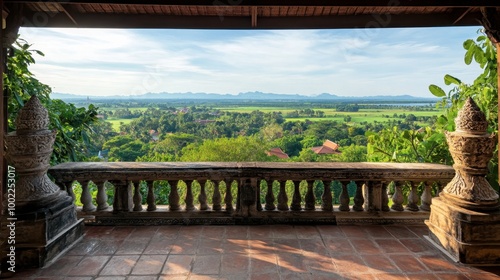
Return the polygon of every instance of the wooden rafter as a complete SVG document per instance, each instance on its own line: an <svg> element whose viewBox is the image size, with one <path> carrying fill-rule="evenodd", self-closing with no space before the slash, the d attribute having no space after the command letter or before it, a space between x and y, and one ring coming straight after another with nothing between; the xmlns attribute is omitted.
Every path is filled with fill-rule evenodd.
<svg viewBox="0 0 500 280"><path fill-rule="evenodd" d="M69 11L72 11L74 8L68 5L62 4L60 4L60 7L69 19L73 22L75 26L78 26L78 24L77 22L72 15L73 14Z"/></svg>
<svg viewBox="0 0 500 280"><path fill-rule="evenodd" d="M354 7L360 6L369 7L403 6L414 7L420 7L424 6L433 7L458 7L481 6L487 7L496 5L490 0L442 0L438 1L432 0L397 0L392 1L382 0L310 0L306 1L302 0L240 0L236 5L234 1L226 0L220 0L221 4L241 6L330 6L335 7L339 6ZM58 1L42 1L45 2L52 2L62 4L99 4L104 3L109 4L132 5L169 5L190 6L194 5L205 6L210 6L214 5L214 0L168 0L164 1L158 0L109 0L105 1L101 0L62 0ZM4 0L5 3L38 3L41 1L25 0Z"/></svg>
<svg viewBox="0 0 500 280"><path fill-rule="evenodd" d="M490 38L492 42L500 43L500 8L481 8L482 16L481 22L485 29L485 31Z"/></svg>
<svg viewBox="0 0 500 280"><path fill-rule="evenodd" d="M258 12L257 7L252 7L252 27L257 27L257 18Z"/></svg>
<svg viewBox="0 0 500 280"><path fill-rule="evenodd" d="M453 23L453 25L455 25L467 15L472 9L472 7L467 7L469 8L457 8L457 12L456 12L458 15L456 19Z"/></svg>
<svg viewBox="0 0 500 280"><path fill-rule="evenodd" d="M451 26L455 20L450 16L420 15L390 15L390 22L386 25L382 22L378 22L376 17L372 15L321 16L302 17L292 16L268 17L260 17L258 26L253 27L247 16L225 16L222 22L219 17L209 16L175 16L140 14L74 14L73 19L78 23L78 27L87 28L178 28L207 29L248 29L252 28L267 29L318 29L396 27L418 27ZM56 14L51 16L43 27L73 27L75 23L64 14ZM460 20L456 25L461 26L479 25L480 13L469 13ZM37 13L25 13L24 27L37 27L31 19L36 18Z"/></svg>

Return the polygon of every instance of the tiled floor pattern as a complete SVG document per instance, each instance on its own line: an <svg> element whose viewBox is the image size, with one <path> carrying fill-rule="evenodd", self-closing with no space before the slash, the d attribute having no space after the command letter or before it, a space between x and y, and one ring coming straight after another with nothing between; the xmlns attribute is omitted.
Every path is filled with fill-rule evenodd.
<svg viewBox="0 0 500 280"><path fill-rule="evenodd" d="M474 268L455 263L450 260L422 237L428 233L427 226L307 226L271 225L267 226L175 226L127 227L87 226L84 239L62 257L46 268L17 273L12 279L61 279L84 280L97 279L101 280L204 279L256 279L261 280L274 279L384 279L468 279L479 280L500 279L500 268Z"/></svg>

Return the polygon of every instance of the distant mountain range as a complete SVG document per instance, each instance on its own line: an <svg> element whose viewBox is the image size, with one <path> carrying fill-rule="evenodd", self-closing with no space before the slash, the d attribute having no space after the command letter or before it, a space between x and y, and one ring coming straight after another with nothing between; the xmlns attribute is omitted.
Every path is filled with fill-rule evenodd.
<svg viewBox="0 0 500 280"><path fill-rule="evenodd" d="M51 97L55 99L60 99L70 101L82 101L87 99L91 101L114 100L154 100L165 99L188 100L291 100L321 100L352 101L360 102L365 101L402 102L436 102L437 98L429 98L417 97L409 95L388 96L370 96L356 97L340 96L328 93L324 93L314 96L309 96L297 94L285 94L267 93L257 91L253 92L243 92L236 95L211 93L194 93L190 92L182 93L169 93L165 92L159 93L146 93L141 95L121 96L123 95L105 96L92 96L76 95L64 93L52 93Z"/></svg>

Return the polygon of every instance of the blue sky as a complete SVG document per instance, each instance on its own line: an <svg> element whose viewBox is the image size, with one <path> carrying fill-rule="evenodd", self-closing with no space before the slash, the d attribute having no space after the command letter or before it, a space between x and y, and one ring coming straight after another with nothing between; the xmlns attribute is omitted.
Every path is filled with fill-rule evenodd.
<svg viewBox="0 0 500 280"><path fill-rule="evenodd" d="M104 29L39 29L21 28L20 33L33 47L45 53L45 57L36 57L37 62L31 69L38 79L52 87L54 92L87 95L135 95L150 92L206 92L228 94L251 91L316 95L326 92L344 96L398 95L406 94L424 97L432 97L428 90L429 83L443 86L443 75L450 74L470 83L481 72L477 65L466 66L463 61L464 52L462 44L466 39L476 38L479 27L450 28L373 29L317 30L272 30L266 31L244 30L146 30Z"/></svg>

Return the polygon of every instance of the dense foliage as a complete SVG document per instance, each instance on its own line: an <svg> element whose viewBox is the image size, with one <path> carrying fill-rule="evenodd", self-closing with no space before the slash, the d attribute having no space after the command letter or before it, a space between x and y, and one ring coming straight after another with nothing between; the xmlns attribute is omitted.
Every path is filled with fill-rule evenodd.
<svg viewBox="0 0 500 280"><path fill-rule="evenodd" d="M84 159L87 151L91 130L91 124L96 121L97 109L93 105L89 105L88 109L84 108L78 108L72 104L68 104L60 100L53 100L50 98L51 88L38 80L28 68L30 65L35 63L34 54L43 55L41 51L29 49L32 46L22 39L18 39L11 48L7 61L7 69L3 76L4 86L4 90L8 95L8 130L11 131L15 130L15 119L19 110L24 106L31 96L36 95L49 112L50 122L50 129L57 130L56 142L54 146L54 151L51 160L52 164L67 161L75 161Z"/></svg>
<svg viewBox="0 0 500 280"><path fill-rule="evenodd" d="M452 131L456 130L454 120L467 98L471 97L485 114L488 121L488 132L498 135L498 84L497 51L494 44L484 35L480 35L475 40L469 39L464 42L463 46L466 51L464 61L468 66L474 62L484 71L470 84L466 84L459 79L448 74L444 76L444 81L446 85L452 86L448 93L435 85L428 87L434 95L443 98L439 105L446 108L446 113L438 119L436 126L441 129ZM491 184L498 188L498 145L497 149L494 153L489 165L489 173L488 178Z"/></svg>
<svg viewBox="0 0 500 280"><path fill-rule="evenodd" d="M372 121L351 122L329 119L319 110L288 111L294 114L298 112L314 116L314 121L298 120L285 116L289 112L256 110L249 112L227 111L201 105L196 106L153 108L120 109L114 110L138 112L140 116L127 123L121 118L116 118L112 109L101 110L99 115L109 115L108 121L119 120L120 124L115 129L115 133L111 132L105 137L92 139L91 146L100 147L108 153L104 160L115 161L288 161L367 161L367 141L373 135L382 135L389 125L399 132L409 128L426 131L422 126L429 126L436 118L424 116L416 116L410 113L413 108L395 109L397 111L408 110L408 113L396 113L389 115L379 114L384 122ZM312 151L312 147L321 146L326 139L339 143L341 153L333 154L317 154ZM275 147L281 148L290 158L282 159L268 156L266 152ZM424 155L439 160L440 154L432 152ZM97 156L95 150L89 156ZM124 101L120 106L129 106Z"/></svg>
<svg viewBox="0 0 500 280"><path fill-rule="evenodd" d="M452 160L448 148L444 134L445 131L455 131L455 125L454 120L467 98L472 97L485 114L489 123L488 129L490 133L498 134L498 81L496 49L486 36L481 35L474 40L470 39L465 41L463 45L465 52L464 61L468 66L474 62L484 71L470 84L463 83L460 79L448 74L444 76L445 84L453 87L447 93L441 88L435 85L430 85L429 89L432 94L443 99L436 106L444 108L445 113L437 118L436 122L432 126L422 129L401 130L397 127L386 128L378 133L368 133L368 160L373 161L419 162L428 162L452 164ZM491 185L498 189L498 151L495 151L489 166L489 173L488 178Z"/></svg>

